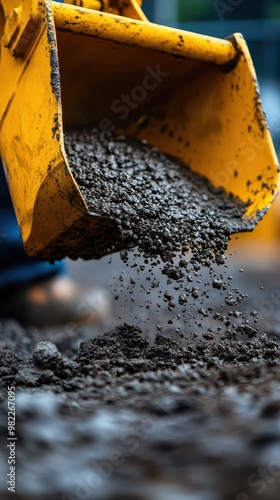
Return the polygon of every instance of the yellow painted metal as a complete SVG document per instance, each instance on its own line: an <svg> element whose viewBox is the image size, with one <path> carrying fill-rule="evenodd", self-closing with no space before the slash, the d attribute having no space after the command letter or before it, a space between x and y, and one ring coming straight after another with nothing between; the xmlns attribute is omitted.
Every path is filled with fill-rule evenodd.
<svg viewBox="0 0 280 500"><path fill-rule="evenodd" d="M103 10L103 3L99 0L67 0L65 3L74 5L86 8L97 10ZM109 3L107 1L105 5Z"/></svg>
<svg viewBox="0 0 280 500"><path fill-rule="evenodd" d="M241 35L237 34L227 41L156 25L146 22L138 1L109 2L108 8L117 8L131 18L68 4L60 4L46 0L24 0L19 7L16 0L0 0L0 150L8 182L27 253L32 257L55 258L58 251L55 242L63 235L69 247L78 244L86 226L94 239L100 228L101 218L88 212L87 206L72 176L64 150L63 129L72 126L94 126L106 131L119 131L143 139L166 152L181 158L195 170L207 176L216 185L221 185L245 201L252 201L246 215L253 218L258 212L269 208L279 188L278 163L261 104L256 76L247 46Z"/></svg>
<svg viewBox="0 0 280 500"><path fill-rule="evenodd" d="M141 8L142 0L66 0L64 3L90 9L97 10L109 13L140 20L147 21L147 19L144 13Z"/></svg>

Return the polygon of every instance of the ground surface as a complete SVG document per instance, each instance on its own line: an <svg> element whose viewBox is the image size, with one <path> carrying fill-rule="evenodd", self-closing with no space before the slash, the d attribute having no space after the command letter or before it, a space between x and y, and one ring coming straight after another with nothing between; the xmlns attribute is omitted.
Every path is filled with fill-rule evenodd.
<svg viewBox="0 0 280 500"><path fill-rule="evenodd" d="M9 498L6 481L7 463L7 387L16 384L17 484L15 498L28 499L157 500L246 500L253 499L278 500L280 487L280 352L277 341L278 310L276 294L278 278L275 272L257 277L232 269L238 276L239 282L260 312L260 333L250 340L246 337L239 340L208 340L199 335L195 343L171 335L159 336L152 322L141 323L149 339L135 326L123 326L123 319L132 324L133 312L129 311L126 318L120 301L114 302L113 318L98 330L87 327L76 329L63 328L41 332L33 328L24 330L13 321L1 323L1 403L0 424L1 446L0 454L1 498ZM112 282L110 266L104 268L104 284ZM99 263L91 272L102 281ZM264 325L270 325L268 338L263 335ZM102 329L110 333L97 338ZM121 325L113 330L109 322ZM266 286L260 291L260 282ZM52 344L41 344L43 340ZM117 270L116 260L113 269Z"/></svg>

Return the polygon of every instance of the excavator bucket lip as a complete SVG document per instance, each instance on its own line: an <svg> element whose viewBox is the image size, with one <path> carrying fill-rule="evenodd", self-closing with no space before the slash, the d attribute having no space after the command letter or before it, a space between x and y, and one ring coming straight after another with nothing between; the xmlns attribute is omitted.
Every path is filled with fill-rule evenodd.
<svg viewBox="0 0 280 500"><path fill-rule="evenodd" d="M168 52L179 57L188 58L212 62L216 64L226 64L235 60L238 56L238 51L230 40L216 38L211 36L203 35L142 21L119 16L108 13L96 11L71 5L52 2L52 7L56 29L69 31L98 38L102 38L116 42L145 47L154 50Z"/></svg>

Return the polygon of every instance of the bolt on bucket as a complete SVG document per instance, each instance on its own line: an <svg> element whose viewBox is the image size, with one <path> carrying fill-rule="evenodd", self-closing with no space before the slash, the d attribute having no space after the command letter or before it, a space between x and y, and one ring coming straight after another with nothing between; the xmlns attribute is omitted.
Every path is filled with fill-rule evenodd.
<svg viewBox="0 0 280 500"><path fill-rule="evenodd" d="M96 127L103 131L120 132L146 141L164 152L179 158L194 170L209 178L211 182L238 196L245 202L251 201L246 216L252 219L269 208L279 189L278 161L263 111L255 71L243 36L237 33L228 39L218 39L149 23L136 0L124 1L83 0L83 6L55 3L48 0L23 0L19 6L17 0L0 0L0 149L5 171L26 251L29 256L50 259L67 256L67 247L88 245L89 239L93 249L92 255L97 257L108 253L108 241L118 237L114 223L90 212L70 170L64 148L63 131L69 127Z"/></svg>

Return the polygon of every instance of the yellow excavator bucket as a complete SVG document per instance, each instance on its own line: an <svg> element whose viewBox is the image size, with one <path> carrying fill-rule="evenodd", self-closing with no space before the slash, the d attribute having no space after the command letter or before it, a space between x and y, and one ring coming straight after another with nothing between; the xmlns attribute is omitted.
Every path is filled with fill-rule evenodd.
<svg viewBox="0 0 280 500"><path fill-rule="evenodd" d="M73 0L68 4L55 3L48 0L25 0L19 5L17 0L0 0L0 152L26 251L30 256L51 259L62 256L60 248L79 244L87 233L97 241L96 254L106 253L106 245L101 244L113 231L101 217L91 214L70 170L64 148L63 130L68 127L96 127L104 131L115 131L146 140L152 145L167 153L180 158L194 170L206 176L215 184L237 195L246 202L252 200L246 215L252 219L258 211L265 211L271 204L279 189L278 162L262 108L256 76L248 49L242 35L236 34L227 39L218 39L149 23L141 9L141 2L136 0Z"/></svg>

